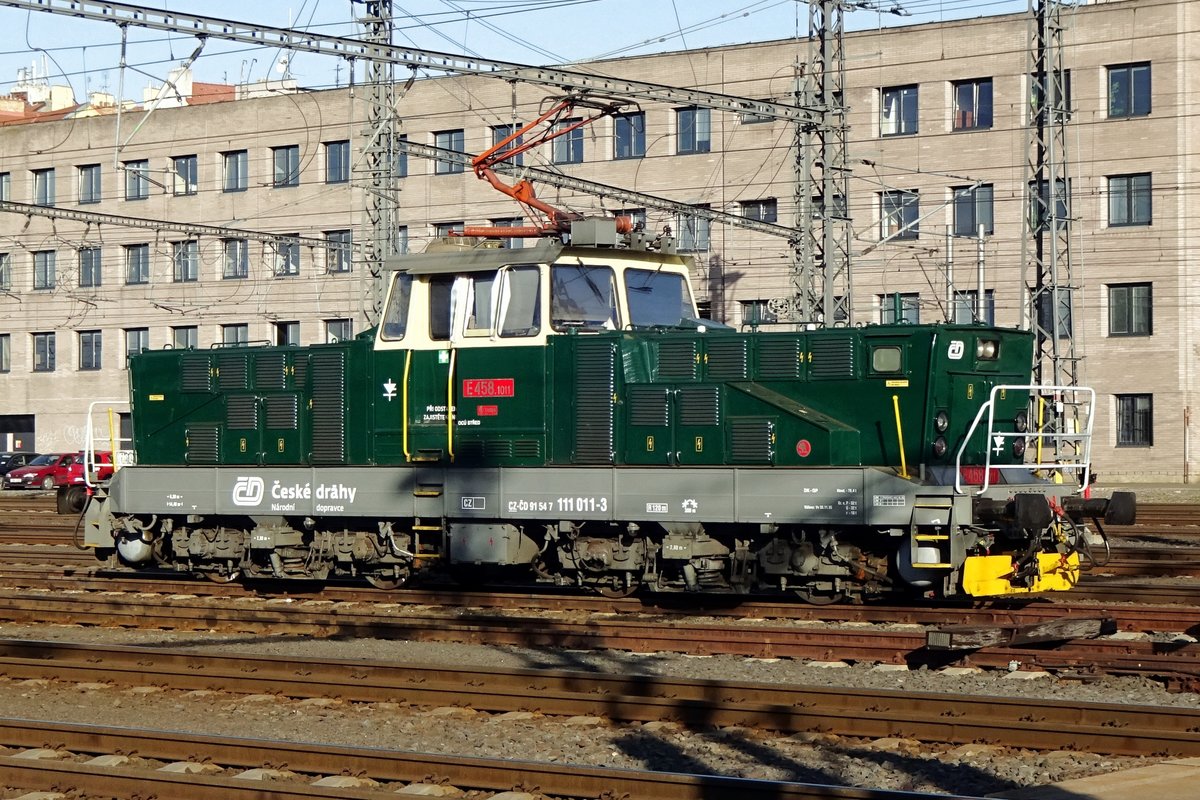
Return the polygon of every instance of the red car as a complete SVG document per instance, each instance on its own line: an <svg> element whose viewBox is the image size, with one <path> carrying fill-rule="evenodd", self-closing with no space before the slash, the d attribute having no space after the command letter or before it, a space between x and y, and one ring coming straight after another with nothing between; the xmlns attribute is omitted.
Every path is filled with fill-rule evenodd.
<svg viewBox="0 0 1200 800"><path fill-rule="evenodd" d="M97 451L92 454L94 465L94 471L90 482L95 483L108 480L112 475L114 471L112 453L105 451ZM75 455L75 462L70 465L69 469L68 484L84 484L85 454L81 451Z"/></svg>
<svg viewBox="0 0 1200 800"><path fill-rule="evenodd" d="M77 461L82 462L82 455L78 453L52 453L38 456L30 461L26 466L11 471L4 478L4 486L9 489L22 488L32 488L51 489L58 485L65 485L71 483L71 468ZM80 481L82 477L82 463L78 465Z"/></svg>

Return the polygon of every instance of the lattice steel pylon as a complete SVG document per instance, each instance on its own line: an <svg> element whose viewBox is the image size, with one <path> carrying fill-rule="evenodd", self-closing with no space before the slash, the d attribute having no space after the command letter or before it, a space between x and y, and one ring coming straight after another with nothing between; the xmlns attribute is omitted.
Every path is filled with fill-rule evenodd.
<svg viewBox="0 0 1200 800"><path fill-rule="evenodd" d="M366 71L368 114L361 134L363 138L362 155L353 172L353 178L363 189L363 230L366 235L364 246L357 250L362 263L356 266L359 274L370 280L363 310L370 326L380 319L383 300L385 260L399 251L397 220L400 188L396 170L397 112L397 92L394 81L394 63L383 60L368 60ZM385 48L391 47L393 27L391 0L364 0L365 12L360 21L365 28L364 39Z"/></svg>
<svg viewBox="0 0 1200 800"><path fill-rule="evenodd" d="M844 4L838 0L814 0L809 3L809 39L807 64L799 65L794 92L796 105L814 110L812 118L795 122L794 205L796 215L793 226L800 234L790 245L791 296L772 303L777 317L802 327L850 323L852 304L850 257L851 230L848 207L847 124L844 100L845 72L844 45Z"/></svg>
<svg viewBox="0 0 1200 800"><path fill-rule="evenodd" d="M1023 326L1035 332L1034 384L1068 388L1042 400L1036 411L1045 432L1071 434L1080 427L1069 389L1078 386L1079 359L1076 353L1073 314L1076 285L1070 245L1071 187L1067 169L1067 125L1070 116L1063 65L1062 4L1055 0L1030 0L1029 101L1025 231L1022 244L1022 283L1028 293ZM1070 460L1076 453L1070 436L1045 439L1052 445L1054 461Z"/></svg>

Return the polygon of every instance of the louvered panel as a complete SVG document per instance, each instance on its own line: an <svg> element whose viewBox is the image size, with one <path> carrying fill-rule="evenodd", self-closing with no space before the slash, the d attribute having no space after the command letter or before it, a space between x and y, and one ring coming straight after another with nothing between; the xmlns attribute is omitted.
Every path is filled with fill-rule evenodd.
<svg viewBox="0 0 1200 800"><path fill-rule="evenodd" d="M229 353L220 355L217 360L219 372L218 385L221 390L248 389L248 356L244 353Z"/></svg>
<svg viewBox="0 0 1200 800"><path fill-rule="evenodd" d="M756 463L767 464L774 462L774 424L772 420L764 418L731 418L730 423L730 453L735 463Z"/></svg>
<svg viewBox="0 0 1200 800"><path fill-rule="evenodd" d="M820 337L814 336L810 342L811 358L810 374L812 378L826 379L855 378L855 340L849 336L835 337Z"/></svg>
<svg viewBox="0 0 1200 800"><path fill-rule="evenodd" d="M258 426L258 408L257 397L253 395L234 395L227 398L226 412L226 426L232 430L256 430Z"/></svg>
<svg viewBox="0 0 1200 800"><path fill-rule="evenodd" d="M346 463L345 400L345 352L341 350L334 351L315 353L311 355L312 400L312 455L314 463Z"/></svg>
<svg viewBox="0 0 1200 800"><path fill-rule="evenodd" d="M484 442L484 455L489 461L494 460L498 460L511 459L513 454L512 442L510 440L498 439L491 439Z"/></svg>
<svg viewBox="0 0 1200 800"><path fill-rule="evenodd" d="M185 459L187 463L206 464L214 464L218 462L219 446L219 431L216 425L196 425L188 427L185 434L187 442L187 447Z"/></svg>
<svg viewBox="0 0 1200 800"><path fill-rule="evenodd" d="M477 463L483 460L485 450L484 446L484 442L476 440L458 441L455 447L456 459L463 462L472 463Z"/></svg>
<svg viewBox="0 0 1200 800"><path fill-rule="evenodd" d="M653 386L630 386L627 391L627 399L629 406L629 421L631 425L665 427L669 425L670 419L669 393L665 387Z"/></svg>
<svg viewBox="0 0 1200 800"><path fill-rule="evenodd" d="M298 398L294 395L275 395L264 398L266 421L267 427L274 430L294 430L298 428Z"/></svg>
<svg viewBox="0 0 1200 800"><path fill-rule="evenodd" d="M516 458L532 459L540 458L542 453L541 444L539 440L520 439L514 441L513 454Z"/></svg>
<svg viewBox="0 0 1200 800"><path fill-rule="evenodd" d="M286 356L282 353L263 353L256 358L255 369L255 382L257 387L261 389L284 389L286 384Z"/></svg>
<svg viewBox="0 0 1200 800"><path fill-rule="evenodd" d="M665 340L659 342L658 353L658 365L657 374L659 379L695 379L697 367L696 344L695 340Z"/></svg>
<svg viewBox="0 0 1200 800"><path fill-rule="evenodd" d="M308 369L308 359L302 354L295 354L292 366L293 378L293 385L298 388L303 388L307 379Z"/></svg>
<svg viewBox="0 0 1200 800"><path fill-rule="evenodd" d="M801 338L764 338L759 345L759 379L778 380L795 379L801 376Z"/></svg>
<svg viewBox="0 0 1200 800"><path fill-rule="evenodd" d="M575 457L578 463L613 463L613 403L615 358L613 345L605 341L594 342L582 342L577 345L578 356L575 378L576 402Z"/></svg>
<svg viewBox="0 0 1200 800"><path fill-rule="evenodd" d="M182 391L205 392L211 392L211 378L210 359L207 354L183 354L180 359L180 379Z"/></svg>
<svg viewBox="0 0 1200 800"><path fill-rule="evenodd" d="M719 390L718 386L683 386L678 389L678 399L680 420L681 424L689 426L714 426L720 423Z"/></svg>
<svg viewBox="0 0 1200 800"><path fill-rule="evenodd" d="M707 356L707 369L709 377L717 379L739 380L747 378L748 370L748 341L745 337L736 339L708 341L706 346Z"/></svg>

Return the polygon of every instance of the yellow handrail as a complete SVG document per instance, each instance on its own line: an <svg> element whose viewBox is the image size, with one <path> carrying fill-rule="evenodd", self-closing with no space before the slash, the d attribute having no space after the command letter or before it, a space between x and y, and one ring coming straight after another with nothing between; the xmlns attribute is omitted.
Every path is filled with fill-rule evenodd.
<svg viewBox="0 0 1200 800"><path fill-rule="evenodd" d="M446 411L447 425L447 450L450 461L454 461L453 433L454 427L454 372L456 356L456 350L451 347L448 374Z"/></svg>
<svg viewBox="0 0 1200 800"><path fill-rule="evenodd" d="M893 395L893 399L901 462L900 477L907 479L909 476L906 465L906 459L904 447L898 395Z"/></svg>
<svg viewBox="0 0 1200 800"><path fill-rule="evenodd" d="M407 350L402 381L402 448L406 463L412 460L408 445L409 410L408 403L408 388L412 354L412 350Z"/></svg>

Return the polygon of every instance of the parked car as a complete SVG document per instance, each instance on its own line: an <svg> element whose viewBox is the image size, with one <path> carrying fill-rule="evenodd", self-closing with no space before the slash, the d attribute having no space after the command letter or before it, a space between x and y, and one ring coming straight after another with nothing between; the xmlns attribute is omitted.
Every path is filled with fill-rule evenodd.
<svg viewBox="0 0 1200 800"><path fill-rule="evenodd" d="M30 452L0 452L0 477L3 477L13 470L27 465L29 461L38 456L38 453Z"/></svg>
<svg viewBox="0 0 1200 800"><path fill-rule="evenodd" d="M25 466L10 471L4 478L4 486L9 489L22 488L32 488L51 489L58 485L68 484L70 480L70 468L81 456L76 453L55 453L38 455Z"/></svg>
<svg viewBox="0 0 1200 800"><path fill-rule="evenodd" d="M92 475L92 483L105 481L112 477L114 470L112 453L107 451L95 451L93 455L96 473ZM85 453L81 451L75 455L75 462L69 466L68 483L73 484L81 484L85 482L84 476L85 464Z"/></svg>

